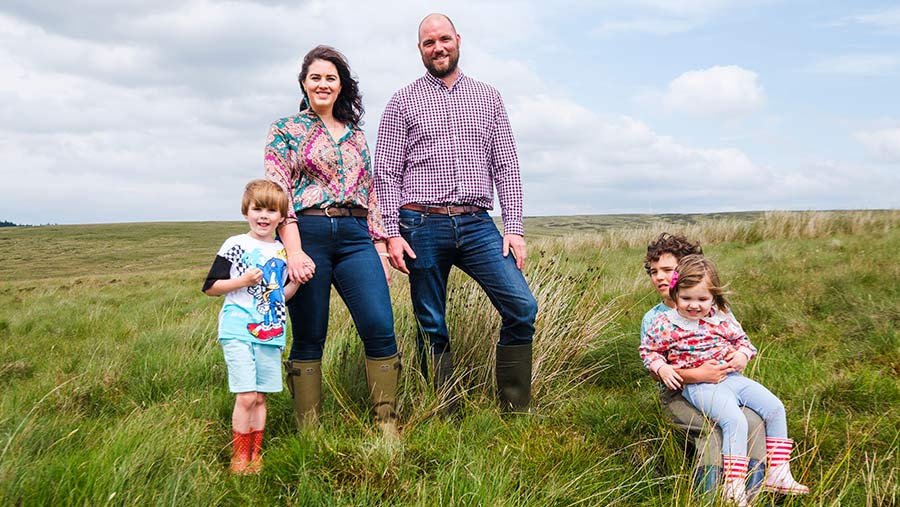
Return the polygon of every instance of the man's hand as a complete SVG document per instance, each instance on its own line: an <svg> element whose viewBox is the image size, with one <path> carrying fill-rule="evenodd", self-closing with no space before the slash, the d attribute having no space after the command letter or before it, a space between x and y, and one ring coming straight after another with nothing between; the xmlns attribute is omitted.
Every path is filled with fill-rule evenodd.
<svg viewBox="0 0 900 507"><path fill-rule="evenodd" d="M656 372L660 379L669 389L676 390L681 388L682 379L672 366L667 364L660 367Z"/></svg>
<svg viewBox="0 0 900 507"><path fill-rule="evenodd" d="M390 255L390 263L394 268L403 273L409 274L409 270L406 265L404 257L404 254L409 256L410 258L415 259L416 255L410 246L404 238L398 236L394 237L388 238L387 243L387 250Z"/></svg>
<svg viewBox="0 0 900 507"><path fill-rule="evenodd" d="M503 246L502 253L505 258L511 249L516 262L516 266L520 271L523 269L526 257L526 247L524 238L520 235L514 234L505 234L503 237Z"/></svg>

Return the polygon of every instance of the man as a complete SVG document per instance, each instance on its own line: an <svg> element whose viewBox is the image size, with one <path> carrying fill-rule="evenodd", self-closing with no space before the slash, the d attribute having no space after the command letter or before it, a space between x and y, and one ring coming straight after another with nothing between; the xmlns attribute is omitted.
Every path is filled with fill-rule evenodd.
<svg viewBox="0 0 900 507"><path fill-rule="evenodd" d="M537 304L521 272L527 257L522 225L522 188L515 144L501 96L494 88L465 76L457 66L461 39L450 19L442 14L430 14L419 25L418 46L427 74L395 93L387 105L380 124L375 157L375 179L388 238L388 251L393 268L409 275L412 302L419 324L418 347L427 378L425 341L430 344L436 390L447 384L453 371L453 360L446 320L447 279L454 264L479 283L503 319L496 351L496 379L502 407L524 412L530 404L532 345ZM498 195L505 227L502 237L486 211L492 209L494 186Z"/></svg>

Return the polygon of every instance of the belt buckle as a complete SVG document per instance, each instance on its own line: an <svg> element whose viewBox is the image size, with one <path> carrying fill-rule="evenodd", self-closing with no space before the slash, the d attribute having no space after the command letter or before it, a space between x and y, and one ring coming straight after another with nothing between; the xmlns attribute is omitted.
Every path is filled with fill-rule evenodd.
<svg viewBox="0 0 900 507"><path fill-rule="evenodd" d="M331 218L339 217L340 213L334 216L330 215L330 210L334 207L331 205L324 207L324 213L326 217Z"/></svg>
<svg viewBox="0 0 900 507"><path fill-rule="evenodd" d="M445 205L444 207L446 208L448 217L456 216L452 211L452 209L453 205Z"/></svg>

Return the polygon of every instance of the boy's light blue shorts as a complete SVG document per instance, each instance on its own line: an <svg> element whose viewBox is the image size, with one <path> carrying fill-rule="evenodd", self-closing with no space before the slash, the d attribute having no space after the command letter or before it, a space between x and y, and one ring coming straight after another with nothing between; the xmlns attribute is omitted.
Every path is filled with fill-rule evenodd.
<svg viewBox="0 0 900 507"><path fill-rule="evenodd" d="M238 339L226 339L220 341L228 371L229 390L233 393L254 392L273 393L282 391L281 359L283 347L246 342Z"/></svg>

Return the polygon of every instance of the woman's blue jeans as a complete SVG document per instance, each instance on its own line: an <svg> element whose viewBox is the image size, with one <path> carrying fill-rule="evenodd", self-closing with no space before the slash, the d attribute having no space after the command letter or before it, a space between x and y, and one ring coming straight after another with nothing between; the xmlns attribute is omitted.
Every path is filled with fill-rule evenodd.
<svg viewBox="0 0 900 507"><path fill-rule="evenodd" d="M366 219L355 217L334 217L299 215L298 222L303 251L316 263L314 277L301 286L288 304L293 334L293 341L289 356L290 360L319 360L322 356L327 334L331 289L332 283L348 308L361 339L367 356L376 358L391 356L397 352L390 296L382 265L369 233Z"/></svg>
<svg viewBox="0 0 900 507"><path fill-rule="evenodd" d="M422 213L401 209L399 213L400 232L416 254L416 259L405 258L409 270L410 290L414 311L419 323L418 343L420 352L424 350L425 342L430 343L432 353L439 354L450 350L450 341L446 318L447 283L451 267L455 265L479 284L501 316L502 322L499 340L500 345L524 345L532 342L537 304L522 273L516 266L512 253L504 258L502 254L502 237L487 212L452 216Z"/></svg>

